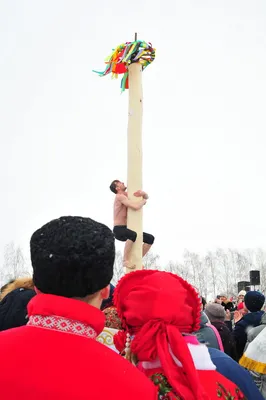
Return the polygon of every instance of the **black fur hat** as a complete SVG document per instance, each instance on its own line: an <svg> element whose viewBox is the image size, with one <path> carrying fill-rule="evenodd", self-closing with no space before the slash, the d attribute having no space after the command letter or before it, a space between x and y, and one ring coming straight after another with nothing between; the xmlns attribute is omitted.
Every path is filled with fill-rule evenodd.
<svg viewBox="0 0 266 400"><path fill-rule="evenodd" d="M75 217L68 216L53 220L39 229L32 235L30 243L31 257L33 269L33 278L35 286L43 293L53 294L70 298L75 297L84 297L95 293L109 284L113 275L113 267L115 255L115 251L114 236L111 230L106 226L89 218Z"/></svg>

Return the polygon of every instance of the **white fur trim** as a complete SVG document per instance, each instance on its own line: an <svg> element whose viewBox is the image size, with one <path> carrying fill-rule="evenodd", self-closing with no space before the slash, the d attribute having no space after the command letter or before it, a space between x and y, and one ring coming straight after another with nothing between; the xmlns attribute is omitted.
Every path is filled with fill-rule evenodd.
<svg viewBox="0 0 266 400"><path fill-rule="evenodd" d="M196 345L188 343L188 347L192 356L196 370L216 370L216 366L214 365L212 361L207 347L203 344ZM145 369L160 368L161 364L159 360L156 360L152 362L142 362L143 368ZM169 345L169 351L171 355L177 366L182 367L182 365L179 360L175 357Z"/></svg>

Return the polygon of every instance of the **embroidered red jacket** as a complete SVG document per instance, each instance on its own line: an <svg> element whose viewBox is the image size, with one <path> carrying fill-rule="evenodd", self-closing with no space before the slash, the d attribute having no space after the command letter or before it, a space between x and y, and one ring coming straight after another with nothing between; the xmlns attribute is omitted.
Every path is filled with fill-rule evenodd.
<svg viewBox="0 0 266 400"><path fill-rule="evenodd" d="M157 391L152 382L128 362L111 350L94 340L103 329L105 320L103 313L94 307L80 301L52 295L39 294L32 299L28 306L29 322L27 326L8 330L0 333L0 351L1 361L0 386L1 398L11 400L60 400L83 400L87 399L108 400L134 400L138 399L153 400L157 399Z"/></svg>

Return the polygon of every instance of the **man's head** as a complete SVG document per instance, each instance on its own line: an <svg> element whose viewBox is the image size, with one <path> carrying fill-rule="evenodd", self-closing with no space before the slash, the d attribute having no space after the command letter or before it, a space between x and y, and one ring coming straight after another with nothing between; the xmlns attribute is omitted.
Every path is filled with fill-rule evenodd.
<svg viewBox="0 0 266 400"><path fill-rule="evenodd" d="M89 218L75 217L68 216L53 220L39 229L32 235L30 243L31 257L33 269L33 278L36 289L43 293L57 295L70 298L85 298L93 295L99 292L103 298L109 296L109 284L113 275L113 268L115 253L114 237L111 231L108 227Z"/></svg>
<svg viewBox="0 0 266 400"><path fill-rule="evenodd" d="M257 291L250 291L248 292L247 292L244 298L245 307L246 307L249 312L256 312L261 310L264 304L265 300L265 296L261 293Z"/></svg>
<svg viewBox="0 0 266 400"><path fill-rule="evenodd" d="M216 297L219 298L222 302L226 302L227 300L227 296L225 294L221 294L218 296Z"/></svg>
<svg viewBox="0 0 266 400"><path fill-rule="evenodd" d="M224 307L222 305L215 303L210 303L208 304L207 304L204 311L205 311L205 313L208 317L211 322L214 321L224 321L225 319L225 315L226 315Z"/></svg>
<svg viewBox="0 0 266 400"><path fill-rule="evenodd" d="M119 193L124 192L127 188L124 183L118 180L114 180L114 182L113 180L110 186L110 190L114 193L116 194Z"/></svg>

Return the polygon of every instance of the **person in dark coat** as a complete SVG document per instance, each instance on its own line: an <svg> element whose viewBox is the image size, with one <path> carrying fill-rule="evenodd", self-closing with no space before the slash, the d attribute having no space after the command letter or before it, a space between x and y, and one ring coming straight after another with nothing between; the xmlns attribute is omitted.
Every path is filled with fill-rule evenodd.
<svg viewBox="0 0 266 400"><path fill-rule="evenodd" d="M203 297L201 297L202 307L202 311L204 312L206 306L206 302L207 303L205 298Z"/></svg>
<svg viewBox="0 0 266 400"><path fill-rule="evenodd" d="M241 318L240 313L239 316L235 316L235 326L233 330L233 335L235 339L237 354L237 361L242 357L247 340L247 328L252 328L260 325L263 313L265 312L261 310L263 306L265 301L265 297L262 293L255 291L249 291L245 296L244 300L245 306L249 312L245 315ZM240 318L237 322L238 318Z"/></svg>
<svg viewBox="0 0 266 400"><path fill-rule="evenodd" d="M235 341L232 333L226 325L225 322L226 312L222 305L213 303L206 304L205 312L209 319L211 323L217 330L220 334L224 349L224 352L234 359L237 359L236 352Z"/></svg>
<svg viewBox="0 0 266 400"><path fill-rule="evenodd" d="M27 316L27 306L29 302L36 294L34 290L34 286L31 278L22 278L10 282L2 288L1 292L0 311L0 331L1 331L26 325L28 321Z"/></svg>
<svg viewBox="0 0 266 400"><path fill-rule="evenodd" d="M207 347L211 347L213 348L220 349L219 343L217 339L216 335L209 322L210 322L206 314L202 311L201 313L200 322L200 329L196 332L195 333L199 341L200 342L206 344Z"/></svg>

